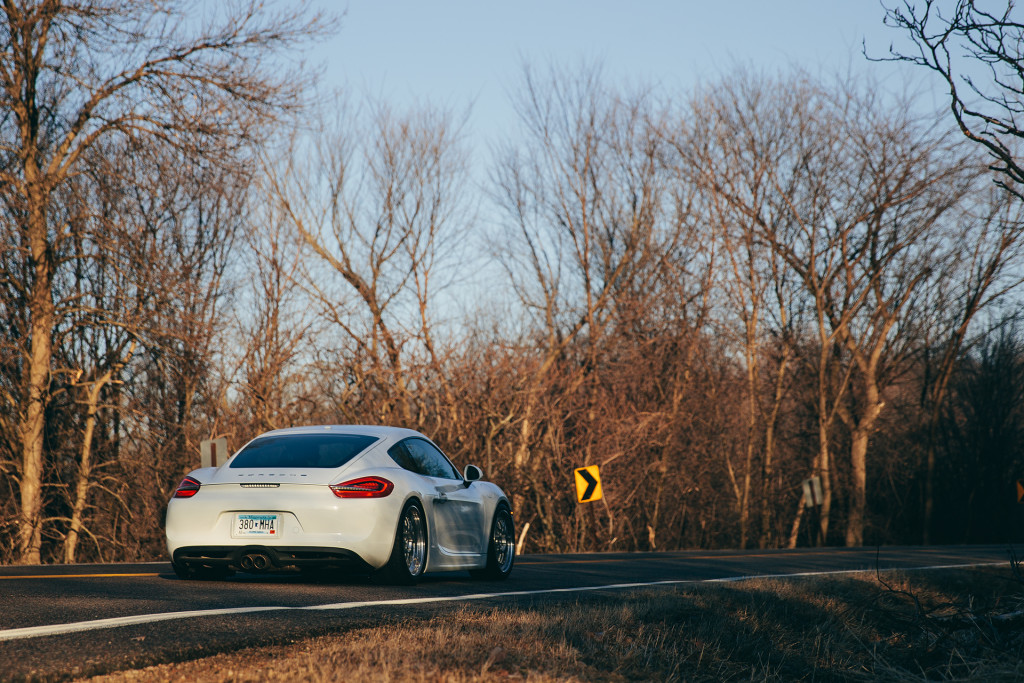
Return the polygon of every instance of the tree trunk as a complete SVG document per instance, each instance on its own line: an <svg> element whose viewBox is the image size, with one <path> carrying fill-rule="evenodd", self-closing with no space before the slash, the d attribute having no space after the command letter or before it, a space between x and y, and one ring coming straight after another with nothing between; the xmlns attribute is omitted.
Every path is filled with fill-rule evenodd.
<svg viewBox="0 0 1024 683"><path fill-rule="evenodd" d="M75 493L69 530L65 538L64 547L64 563L69 564L74 563L77 544L83 525L83 518L92 470L91 459L91 449L96 419L96 407L90 390L88 413L85 425L79 466L75 486Z"/></svg>
<svg viewBox="0 0 1024 683"><path fill-rule="evenodd" d="M829 440L829 430L832 420L832 415L828 407L828 378L827 369L828 358L831 351L831 344L823 343L819 359L818 414L818 431L819 451L816 461L816 473L820 476L823 490L823 500L820 511L818 535L816 545L827 544L832 500L831 474ZM839 401L838 395L834 400Z"/></svg>
<svg viewBox="0 0 1024 683"><path fill-rule="evenodd" d="M91 383L86 395L86 403L87 411L79 466L75 486L75 493L71 516L70 528L65 538L64 549L64 562L70 564L74 562L78 540L84 527L83 520L92 472L91 451L99 407L99 400L103 388L112 378L112 370L108 370L103 376Z"/></svg>
<svg viewBox="0 0 1024 683"><path fill-rule="evenodd" d="M866 456L868 444L868 430L859 427L851 433L851 487L850 508L845 542L848 547L862 546L864 541L864 533L866 506Z"/></svg>
<svg viewBox="0 0 1024 683"><path fill-rule="evenodd" d="M866 455L871 434L884 405L879 399L878 386L873 380L876 365L869 364L865 373L865 400L866 406L863 414L851 430L850 464L851 468L851 497L849 517L845 540L848 547L862 546L864 542L864 531L866 515Z"/></svg>
<svg viewBox="0 0 1024 683"><path fill-rule="evenodd" d="M823 495L819 519L818 539L815 545L827 544L832 500L830 453L828 442L827 424L822 423L819 427L819 445L820 449L818 460L819 464L818 473L821 480Z"/></svg>
<svg viewBox="0 0 1024 683"><path fill-rule="evenodd" d="M751 478L753 465L755 446L755 435L757 430L758 412L757 391L758 393L756 333L756 316L748 322L747 331L746 356L747 376L747 415L745 468L740 506L740 549L746 549L749 531Z"/></svg>
<svg viewBox="0 0 1024 683"><path fill-rule="evenodd" d="M934 511L934 483L937 460L936 451L937 415L941 408L941 401L937 398L929 424L926 459L925 493L922 541L923 545L929 545L931 541L931 528Z"/></svg>
<svg viewBox="0 0 1024 683"><path fill-rule="evenodd" d="M801 522L805 509L804 501L802 497L798 501L797 508L786 545L787 548L792 549L796 548L797 546L799 530Z"/></svg>
<svg viewBox="0 0 1024 683"><path fill-rule="evenodd" d="M18 563L23 564L39 564L41 560L41 549L44 427L49 394L52 353L52 336L55 318L55 309L52 292L52 258L47 239L47 220L42 201L36 200L32 205L28 218L29 238L34 276L30 296L31 333L27 393L27 404L20 420L22 463L20 482L21 516L18 533Z"/></svg>
<svg viewBox="0 0 1024 683"><path fill-rule="evenodd" d="M779 411L782 403L784 388L784 380L789 357L789 350L787 347L780 361L776 376L775 387L772 408L766 420L765 431L764 456L762 463L762 473L760 511L761 523L759 542L759 548L764 549L768 547L771 535L771 508L769 502L771 491L770 483L773 475L774 450L776 438L775 433Z"/></svg>

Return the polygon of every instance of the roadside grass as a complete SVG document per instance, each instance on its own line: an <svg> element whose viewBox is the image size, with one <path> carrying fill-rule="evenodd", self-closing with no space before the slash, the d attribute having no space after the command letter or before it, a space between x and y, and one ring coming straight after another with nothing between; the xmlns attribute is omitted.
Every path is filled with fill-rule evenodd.
<svg viewBox="0 0 1024 683"><path fill-rule="evenodd" d="M92 681L438 681L576 681L885 680L894 681L949 680L1024 681L1024 584L1005 567L782 579L756 579L732 583L698 584L629 593L607 593L580 600L541 601L439 608L428 614L395 615L376 627L355 629L244 654L227 654L96 677Z"/></svg>

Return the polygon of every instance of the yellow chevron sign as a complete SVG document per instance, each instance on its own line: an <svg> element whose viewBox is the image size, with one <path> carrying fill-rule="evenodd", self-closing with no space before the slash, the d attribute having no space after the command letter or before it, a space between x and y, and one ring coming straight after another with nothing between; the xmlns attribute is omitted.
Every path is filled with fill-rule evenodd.
<svg viewBox="0 0 1024 683"><path fill-rule="evenodd" d="M1017 480L1016 484L1017 498L1017 503L1024 503L1024 484L1021 480Z"/></svg>
<svg viewBox="0 0 1024 683"><path fill-rule="evenodd" d="M599 472L599 467L597 465L574 469L576 491L578 502L582 503L595 501L601 499L603 495L601 487Z"/></svg>

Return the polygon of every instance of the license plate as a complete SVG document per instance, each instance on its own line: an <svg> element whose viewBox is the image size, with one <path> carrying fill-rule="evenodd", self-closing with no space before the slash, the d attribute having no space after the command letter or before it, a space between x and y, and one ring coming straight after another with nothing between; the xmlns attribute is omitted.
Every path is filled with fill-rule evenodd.
<svg viewBox="0 0 1024 683"><path fill-rule="evenodd" d="M234 521L233 535L237 537L275 537L280 535L279 528L279 519L277 514L255 513L247 513L245 514L235 514Z"/></svg>

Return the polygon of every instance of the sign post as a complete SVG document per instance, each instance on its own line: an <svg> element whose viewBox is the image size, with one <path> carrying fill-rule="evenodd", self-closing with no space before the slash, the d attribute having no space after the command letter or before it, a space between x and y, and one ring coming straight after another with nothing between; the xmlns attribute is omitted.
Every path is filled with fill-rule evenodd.
<svg viewBox="0 0 1024 683"><path fill-rule="evenodd" d="M224 437L217 439L203 440L200 445L201 455L201 467L205 468L210 467L219 467L225 464L228 458L227 441Z"/></svg>
<svg viewBox="0 0 1024 683"><path fill-rule="evenodd" d="M803 498L804 506L809 508L822 505L824 501L824 497L820 477L816 475L803 481L803 490L804 494Z"/></svg>
<svg viewBox="0 0 1024 683"><path fill-rule="evenodd" d="M824 502L824 493L820 476L816 475L802 481L803 493L803 504L805 508L810 510L809 531L814 538L813 542L816 546L820 546L825 542L820 523L820 507Z"/></svg>
<svg viewBox="0 0 1024 683"><path fill-rule="evenodd" d="M579 468L574 470L576 491L578 502L582 503L600 500L603 496L601 486L598 465Z"/></svg>

